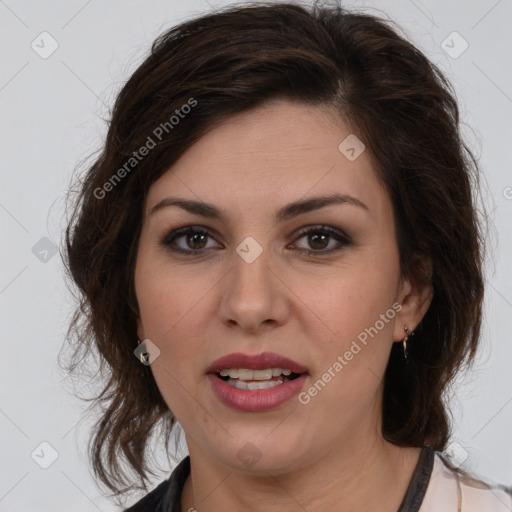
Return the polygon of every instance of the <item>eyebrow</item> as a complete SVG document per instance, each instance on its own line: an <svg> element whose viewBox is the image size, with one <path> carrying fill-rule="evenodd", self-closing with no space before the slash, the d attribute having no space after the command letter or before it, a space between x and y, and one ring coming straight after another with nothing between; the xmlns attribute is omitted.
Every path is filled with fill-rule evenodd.
<svg viewBox="0 0 512 512"><path fill-rule="evenodd" d="M368 211L368 207L358 199L349 195L335 194L319 196L293 202L282 207L275 213L275 221L281 222L305 213L310 212L328 206L336 204L347 204L359 207ZM166 197L150 209L150 215L164 208L174 206L182 208L190 213L209 218L225 220L225 214L213 204L189 199L173 197Z"/></svg>

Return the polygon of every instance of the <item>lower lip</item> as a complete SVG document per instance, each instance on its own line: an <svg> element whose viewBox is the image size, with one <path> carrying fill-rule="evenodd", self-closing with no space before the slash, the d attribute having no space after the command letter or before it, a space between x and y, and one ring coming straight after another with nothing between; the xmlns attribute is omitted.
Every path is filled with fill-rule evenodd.
<svg viewBox="0 0 512 512"><path fill-rule="evenodd" d="M263 411L272 409L286 402L293 396L299 393L307 377L307 374L302 374L298 377L292 380L267 389L253 390L244 390L233 387L229 385L215 374L208 374L211 383L214 391L218 399L225 405L235 410L250 411Z"/></svg>

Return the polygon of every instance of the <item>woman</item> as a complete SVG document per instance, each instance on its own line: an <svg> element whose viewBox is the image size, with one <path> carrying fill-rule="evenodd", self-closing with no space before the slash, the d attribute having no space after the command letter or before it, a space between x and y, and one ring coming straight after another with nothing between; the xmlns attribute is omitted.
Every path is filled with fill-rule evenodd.
<svg viewBox="0 0 512 512"><path fill-rule="evenodd" d="M144 488L149 473L148 441L159 426L166 447L177 421L184 429L189 454L167 479L127 511L300 510L387 511L512 510L512 497L504 487L489 488L440 457L450 441L448 411L441 396L458 371L472 362L478 346L483 300L482 235L474 204L479 168L460 136L457 103L443 74L385 21L335 7L254 3L202 16L163 33L117 97L103 152L86 174L66 238L68 269L83 298L69 331L76 336L76 359L94 347L109 378L97 401L105 406L90 446L95 475L115 494L133 488L135 474Z"/></svg>

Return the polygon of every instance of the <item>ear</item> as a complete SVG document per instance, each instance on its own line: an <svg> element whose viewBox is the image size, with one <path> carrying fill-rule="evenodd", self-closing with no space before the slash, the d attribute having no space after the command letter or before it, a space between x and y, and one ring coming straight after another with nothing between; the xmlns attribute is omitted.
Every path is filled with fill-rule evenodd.
<svg viewBox="0 0 512 512"><path fill-rule="evenodd" d="M397 314L393 334L393 339L395 342L402 341L406 335L405 328L406 326L409 333L415 330L421 321L430 306L433 295L433 289L431 281L432 275L432 265L430 261L425 258L417 257L415 267L417 270L416 276L409 279L403 279L399 287L398 300L402 308Z"/></svg>

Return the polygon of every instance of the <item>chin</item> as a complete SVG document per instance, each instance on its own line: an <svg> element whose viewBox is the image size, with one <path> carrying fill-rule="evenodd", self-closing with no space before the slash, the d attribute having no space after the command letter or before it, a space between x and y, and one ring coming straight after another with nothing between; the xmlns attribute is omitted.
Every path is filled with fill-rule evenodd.
<svg viewBox="0 0 512 512"><path fill-rule="evenodd" d="M285 439L263 433L259 430L255 435L242 435L234 437L230 446L224 446L216 453L220 460L233 471L254 475L268 476L269 473L273 475L284 474L297 469L305 464L306 454L302 453L305 447L301 442L294 443L289 437Z"/></svg>

